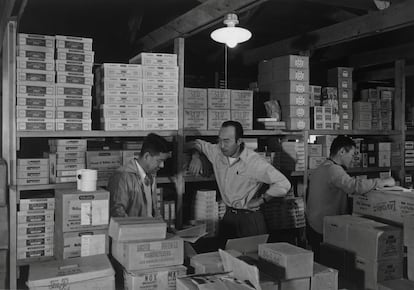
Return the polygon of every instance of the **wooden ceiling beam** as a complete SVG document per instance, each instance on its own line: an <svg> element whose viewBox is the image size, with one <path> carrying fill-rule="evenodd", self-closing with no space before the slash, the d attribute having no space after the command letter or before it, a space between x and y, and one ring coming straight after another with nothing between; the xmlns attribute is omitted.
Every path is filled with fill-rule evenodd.
<svg viewBox="0 0 414 290"><path fill-rule="evenodd" d="M390 80L395 78L395 69L393 68L387 68L385 69L380 69L371 71L359 72L358 71L354 73L354 79L358 81L359 82L364 82L377 81ZM405 67L405 74L407 77L410 76L414 76L414 65L410 65Z"/></svg>
<svg viewBox="0 0 414 290"><path fill-rule="evenodd" d="M397 5L393 5L387 9L370 13L365 15L326 27L280 41L261 47L249 50L243 53L243 59L245 64L249 65L254 64L262 60L288 54L298 53L304 50L314 50L319 48L326 47L357 39L366 37L380 33L394 30L408 26L414 25L414 1L408 1ZM305 48L303 43L306 43ZM299 43L302 45L297 45Z"/></svg>
<svg viewBox="0 0 414 290"><path fill-rule="evenodd" d="M305 1L311 2L328 5L331 6L335 6L339 7L356 9L361 10L367 11L370 10L377 10L376 5L375 5L373 0L307 0Z"/></svg>
<svg viewBox="0 0 414 290"><path fill-rule="evenodd" d="M366 67L371 66L388 63L391 63L395 61L395 59L414 59L414 42L412 43L406 44L377 50L373 51L369 51L354 55L349 58L350 65L356 68Z"/></svg>
<svg viewBox="0 0 414 290"><path fill-rule="evenodd" d="M171 42L175 38L189 35L194 31L215 21L220 22L226 13L232 12L236 12L246 7L251 6L253 7L264 2L264 0L208 0L189 11L138 40L138 44L142 47L143 50L149 51Z"/></svg>

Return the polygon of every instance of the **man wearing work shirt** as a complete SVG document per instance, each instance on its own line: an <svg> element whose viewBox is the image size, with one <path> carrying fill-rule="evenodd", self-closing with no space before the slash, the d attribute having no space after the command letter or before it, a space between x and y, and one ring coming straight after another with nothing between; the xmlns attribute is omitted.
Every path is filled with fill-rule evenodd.
<svg viewBox="0 0 414 290"><path fill-rule="evenodd" d="M285 196L290 189L291 185L287 178L258 154L252 150L245 147L242 141L243 133L243 129L240 123L235 121L227 121L223 123L219 132L218 144L214 144L198 139L187 144L188 149L196 149L192 157L189 167L190 173L197 174L202 170L202 164L199 158L199 152L203 153L212 164L215 176L221 196L226 206L226 212L220 224L219 230L221 238L225 239L243 237L268 233L262 212L259 210L261 205L273 197L280 197ZM263 184L269 184L269 188L263 196L257 196L258 191Z"/></svg>
<svg viewBox="0 0 414 290"><path fill-rule="evenodd" d="M378 178L372 179L358 179L349 175L346 171L352 162L356 147L355 142L349 137L340 135L333 140L330 149L330 157L316 169L311 174L309 180L309 192L307 198L306 214L307 222L306 232L308 241L311 246L315 256L315 260L319 260L320 244L323 239L323 218L326 216L331 216L347 214L348 204L347 202L348 194L364 194L378 187L391 186L395 185L395 180L391 177L382 179Z"/></svg>

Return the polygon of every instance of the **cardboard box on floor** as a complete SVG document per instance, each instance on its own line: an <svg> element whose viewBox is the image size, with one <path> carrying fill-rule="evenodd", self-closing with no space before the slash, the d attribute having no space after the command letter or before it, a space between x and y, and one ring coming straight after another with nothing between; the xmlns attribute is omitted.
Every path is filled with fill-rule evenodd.
<svg viewBox="0 0 414 290"><path fill-rule="evenodd" d="M269 235L260 235L242 238L234 239L229 239L226 244L225 250L230 252L233 256L249 256L256 259L258 258L258 245L262 244L267 242ZM191 257L190 261L190 265L194 268L196 274L209 273L215 273L223 271L223 265L218 251L212 252L199 254Z"/></svg>

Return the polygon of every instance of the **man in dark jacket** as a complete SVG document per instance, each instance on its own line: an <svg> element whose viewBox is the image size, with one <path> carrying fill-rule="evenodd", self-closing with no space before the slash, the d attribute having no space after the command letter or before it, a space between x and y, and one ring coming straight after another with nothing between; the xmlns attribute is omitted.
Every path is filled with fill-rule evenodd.
<svg viewBox="0 0 414 290"><path fill-rule="evenodd" d="M154 181L154 176L159 169L164 167L165 160L170 157L170 152L168 142L163 138L155 134L151 133L145 137L139 157L128 162L125 166L118 169L111 177L108 183L108 189L110 192L110 215L116 217L138 216L143 217L153 217L160 216L160 210L157 206L156 197L156 185Z"/></svg>

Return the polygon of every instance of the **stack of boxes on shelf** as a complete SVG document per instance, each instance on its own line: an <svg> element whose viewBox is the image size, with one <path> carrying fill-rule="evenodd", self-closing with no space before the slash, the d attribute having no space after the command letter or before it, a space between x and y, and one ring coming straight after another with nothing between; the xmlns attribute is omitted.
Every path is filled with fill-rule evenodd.
<svg viewBox="0 0 414 290"><path fill-rule="evenodd" d="M68 36L56 35L56 69L57 73L56 84L56 131L64 130L87 131L92 129L91 110L91 90L93 83L93 79L92 68L94 60L94 53L92 50L92 38L85 38Z"/></svg>
<svg viewBox="0 0 414 290"><path fill-rule="evenodd" d="M134 64L103 63L97 70L95 74L96 80L95 84L96 102L100 109L100 119L101 129L107 131L120 130L142 130L141 108L142 100L142 69L140 65Z"/></svg>
<svg viewBox="0 0 414 290"><path fill-rule="evenodd" d="M77 181L76 172L77 170L86 168L85 165L85 153L87 149L87 139L48 139L49 145L50 153L48 153L49 159L50 179L50 183L60 183L75 182Z"/></svg>
<svg viewBox="0 0 414 290"><path fill-rule="evenodd" d="M281 106L282 114L282 118L286 123L287 129L292 130L308 130L310 125L309 112L309 58L305 56L290 55L275 58L268 61L264 61L259 64L258 86L260 91L269 91L271 100L278 100Z"/></svg>
<svg viewBox="0 0 414 290"><path fill-rule="evenodd" d="M143 126L144 130L178 130L178 77L177 54L140 53L136 59L137 63L141 64L143 80L142 79L143 104L142 108Z"/></svg>
<svg viewBox="0 0 414 290"><path fill-rule="evenodd" d="M206 223L206 230L209 234L206 236L212 237L216 236L218 232L218 220L219 216L218 211L218 204L216 200L216 190L197 190L194 201L194 204L193 208L194 212L194 220L199 221Z"/></svg>
<svg viewBox="0 0 414 290"><path fill-rule="evenodd" d="M159 202L162 216L166 223L168 228L175 228L176 216L176 204L175 200L162 200L163 193L161 188L157 188L157 202Z"/></svg>
<svg viewBox="0 0 414 290"><path fill-rule="evenodd" d="M404 165L407 167L414 167L414 141L407 141L409 140L405 141L404 150L404 157L405 155L404 161ZM407 173L404 178L404 185L407 187L412 188L413 186L413 179L411 174ZM393 157L392 161L394 159Z"/></svg>
<svg viewBox="0 0 414 290"><path fill-rule="evenodd" d="M8 203L7 194L8 196L7 179L7 166L5 161L1 159L0 162L0 235L2 238L0 242L0 289L7 289L7 280L8 275L9 247L9 214L7 205Z"/></svg>
<svg viewBox="0 0 414 290"><path fill-rule="evenodd" d="M372 104L369 102L354 102L353 105L353 127L356 129L366 130L370 130L372 127Z"/></svg>
<svg viewBox="0 0 414 290"><path fill-rule="evenodd" d="M323 156L322 144L308 144L308 168L311 169L315 169L321 165L326 159L329 156Z"/></svg>
<svg viewBox="0 0 414 290"><path fill-rule="evenodd" d="M265 203L263 210L267 226L269 231L284 229L301 228L305 227L305 211L304 202L303 198L299 197L295 198L279 199L274 199L269 202Z"/></svg>
<svg viewBox="0 0 414 290"><path fill-rule="evenodd" d="M54 58L55 48L55 37L51 36L28 34L18 33L17 61L17 90L16 88L17 98L16 103L17 131L51 131L55 130L55 62Z"/></svg>
<svg viewBox="0 0 414 290"><path fill-rule="evenodd" d="M18 221L17 230L17 259L22 260L34 257L52 257L54 254L54 220L55 198L35 198L31 199L20 199L20 207L17 216Z"/></svg>
<svg viewBox="0 0 414 290"><path fill-rule="evenodd" d="M324 218L323 232L324 230L324 242L321 248L321 262L330 267L338 269L341 276L353 282L358 289L377 289L377 283L382 281L402 278L403 274L403 244L402 229L381 223L361 217L355 216L344 215L342 216L332 216Z"/></svg>
<svg viewBox="0 0 414 290"><path fill-rule="evenodd" d="M46 158L26 159L28 158L18 158L17 163L17 185L32 185L49 184L49 160Z"/></svg>
<svg viewBox="0 0 414 290"><path fill-rule="evenodd" d="M375 88L372 88L361 90L361 99L362 101L371 103L372 113L371 128L375 130L392 130L393 126L392 121L392 105L394 94L394 88L388 87L379 87Z"/></svg>
<svg viewBox="0 0 414 290"><path fill-rule="evenodd" d="M248 90L240 90L220 89L210 88L206 89L194 88L184 88L184 129L191 130L216 130L220 129L221 125L224 121L232 120L240 122L245 130L253 130L253 92Z"/></svg>
<svg viewBox="0 0 414 290"><path fill-rule="evenodd" d="M56 190L56 210L55 239L56 257L59 259L64 259L104 254L108 253L109 246L108 239L109 211L109 192L105 190L101 189L89 192L84 192L73 189L62 190Z"/></svg>
<svg viewBox="0 0 414 290"><path fill-rule="evenodd" d="M129 217L127 218L111 218L109 230L109 234L112 240L112 255L120 265L116 267L119 274L124 277L124 289L176 289L176 278L186 274L186 267L182 265L184 261L184 245L183 240L175 237L166 236L166 223L162 220L151 218L141 218Z"/></svg>
<svg viewBox="0 0 414 290"><path fill-rule="evenodd" d="M91 169L97 170L98 177L97 181L100 186L106 186L110 177L116 169L122 166L123 162L122 157L122 151L116 150L102 150L98 151L86 151L86 168Z"/></svg>
<svg viewBox="0 0 414 290"><path fill-rule="evenodd" d="M332 88L332 98L327 98L333 101L332 105L334 120L334 124L338 124L333 126L334 129L345 130L352 130L352 118L353 120L352 107L353 94L352 85L352 74L353 68L347 67L338 67L328 70L328 83ZM337 91L336 100L334 98L334 91ZM340 118L337 121L336 117L336 112Z"/></svg>
<svg viewBox="0 0 414 290"><path fill-rule="evenodd" d="M292 140L284 140L276 150L275 154L274 165L278 168L285 171L305 171L305 150L304 143L296 140L290 141Z"/></svg>
<svg viewBox="0 0 414 290"><path fill-rule="evenodd" d="M332 102L329 102L325 101L324 105L319 106L315 105L316 106L311 107L311 128L319 130L332 130L333 128L333 121L335 118L333 113L333 109ZM325 97L327 95L329 90L325 90L328 88L324 88L323 92Z"/></svg>

